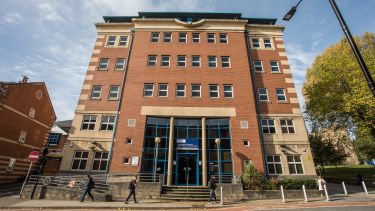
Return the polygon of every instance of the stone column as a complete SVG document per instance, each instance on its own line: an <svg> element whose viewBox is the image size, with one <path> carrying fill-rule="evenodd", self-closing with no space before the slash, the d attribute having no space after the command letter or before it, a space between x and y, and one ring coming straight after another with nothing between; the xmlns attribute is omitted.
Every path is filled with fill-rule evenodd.
<svg viewBox="0 0 375 211"><path fill-rule="evenodd" d="M207 184L207 154L206 131L206 118L204 117L202 117L202 186L206 186Z"/></svg>
<svg viewBox="0 0 375 211"><path fill-rule="evenodd" d="M171 186L172 184L172 176L173 158L173 152L174 134L174 117L171 117L170 119L170 123L169 140L168 157L167 177L167 186Z"/></svg>

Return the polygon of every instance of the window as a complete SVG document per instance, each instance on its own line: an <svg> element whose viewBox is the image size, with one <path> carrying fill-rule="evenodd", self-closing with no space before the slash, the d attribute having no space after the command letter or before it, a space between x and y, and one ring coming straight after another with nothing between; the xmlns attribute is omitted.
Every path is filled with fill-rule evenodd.
<svg viewBox="0 0 375 211"><path fill-rule="evenodd" d="M58 133L50 133L48 139L48 145L51 146L57 146L59 142L60 138L60 134Z"/></svg>
<svg viewBox="0 0 375 211"><path fill-rule="evenodd" d="M107 41L106 46L115 46L116 36L108 36L108 37Z"/></svg>
<svg viewBox="0 0 375 211"><path fill-rule="evenodd" d="M21 143L25 143L26 139L26 131L21 131L19 139L20 144Z"/></svg>
<svg viewBox="0 0 375 211"><path fill-rule="evenodd" d="M200 67L200 56L192 56L192 67Z"/></svg>
<svg viewBox="0 0 375 211"><path fill-rule="evenodd" d="M129 36L120 36L119 43L118 45L121 46L126 46L127 45L128 37Z"/></svg>
<svg viewBox="0 0 375 211"><path fill-rule="evenodd" d="M164 32L164 40L162 40L166 43L170 43L172 40L172 33L170 32Z"/></svg>
<svg viewBox="0 0 375 211"><path fill-rule="evenodd" d="M160 97L167 97L168 95L168 84L159 84L158 95Z"/></svg>
<svg viewBox="0 0 375 211"><path fill-rule="evenodd" d="M288 165L290 174L303 174L303 168L301 159L299 155L291 155L287 156Z"/></svg>
<svg viewBox="0 0 375 211"><path fill-rule="evenodd" d="M192 97L195 98L200 98L201 96L201 85L199 84L192 84L192 90L191 88L192 92Z"/></svg>
<svg viewBox="0 0 375 211"><path fill-rule="evenodd" d="M286 101L286 99L285 90L281 88L276 88L276 92L278 101Z"/></svg>
<svg viewBox="0 0 375 211"><path fill-rule="evenodd" d="M210 84L209 87L209 97L212 98L218 98L219 96L219 86L215 84Z"/></svg>
<svg viewBox="0 0 375 211"><path fill-rule="evenodd" d="M99 69L100 70L107 70L108 66L109 60L108 58L102 58L101 60L100 58Z"/></svg>
<svg viewBox="0 0 375 211"><path fill-rule="evenodd" d="M185 94L186 88L185 84L176 84L176 97L185 97Z"/></svg>
<svg viewBox="0 0 375 211"><path fill-rule="evenodd" d="M125 59L121 58L117 58L119 59L116 59L115 70L124 70L125 68Z"/></svg>
<svg viewBox="0 0 375 211"><path fill-rule="evenodd" d="M159 42L159 32L152 32L151 35L151 42Z"/></svg>
<svg viewBox="0 0 375 211"><path fill-rule="evenodd" d="M283 173L282 168L280 157L279 155L270 155L266 157L268 173L271 175L278 175Z"/></svg>
<svg viewBox="0 0 375 211"><path fill-rule="evenodd" d="M123 164L129 165L130 163L130 157L123 157Z"/></svg>
<svg viewBox="0 0 375 211"><path fill-rule="evenodd" d="M84 115L83 118L81 129L82 130L94 130L96 121L96 116L94 115Z"/></svg>
<svg viewBox="0 0 375 211"><path fill-rule="evenodd" d="M255 48L259 48L260 46L259 42L259 38L252 38L252 47Z"/></svg>
<svg viewBox="0 0 375 211"><path fill-rule="evenodd" d="M127 136L125 143L126 144L132 144L133 140L132 138L128 137Z"/></svg>
<svg viewBox="0 0 375 211"><path fill-rule="evenodd" d="M180 67L186 67L186 56L179 55L178 57L177 66Z"/></svg>
<svg viewBox="0 0 375 211"><path fill-rule="evenodd" d="M30 108L29 115L29 117L34 118L35 114L35 108Z"/></svg>
<svg viewBox="0 0 375 211"><path fill-rule="evenodd" d="M75 151L72 165L71 170L85 170L88 159L89 152L87 151Z"/></svg>
<svg viewBox="0 0 375 211"><path fill-rule="evenodd" d="M223 56L222 55L221 60L222 67L226 68L230 67L230 57L228 56Z"/></svg>
<svg viewBox="0 0 375 211"><path fill-rule="evenodd" d="M266 101L270 100L268 98L268 92L266 88L259 88L258 90L259 100L262 101Z"/></svg>
<svg viewBox="0 0 375 211"><path fill-rule="evenodd" d="M169 67L170 65L170 56L166 55L164 55L160 58L162 58L161 65L163 67Z"/></svg>
<svg viewBox="0 0 375 211"><path fill-rule="evenodd" d="M192 33L192 42L195 43L199 43L200 41L200 34L198 33Z"/></svg>
<svg viewBox="0 0 375 211"><path fill-rule="evenodd" d="M261 122L262 130L263 134L275 134L276 132L274 121L273 119L262 119Z"/></svg>
<svg viewBox="0 0 375 211"><path fill-rule="evenodd" d="M115 86L110 86L109 95L108 94L108 99L113 100L117 100L119 95L119 86L117 85Z"/></svg>
<svg viewBox="0 0 375 211"><path fill-rule="evenodd" d="M157 56L155 55L150 55L149 54L148 59L147 65L150 66L155 66L157 61Z"/></svg>
<svg viewBox="0 0 375 211"><path fill-rule="evenodd" d="M269 38L265 38L263 39L264 43L264 47L267 48L272 48L271 39Z"/></svg>
<svg viewBox="0 0 375 211"><path fill-rule="evenodd" d="M276 61L270 61L271 71L272 73L276 73L281 71L279 69L278 62Z"/></svg>
<svg viewBox="0 0 375 211"><path fill-rule="evenodd" d="M256 61L253 61L255 71L262 72L263 72L263 70L262 61L258 60L254 60Z"/></svg>
<svg viewBox="0 0 375 211"><path fill-rule="evenodd" d="M102 86L100 85L93 85L92 91L91 94L91 99L100 99L102 88Z"/></svg>
<svg viewBox="0 0 375 211"><path fill-rule="evenodd" d="M281 125L282 133L295 133L294 124L293 120L287 119L289 120L280 120Z"/></svg>
<svg viewBox="0 0 375 211"><path fill-rule="evenodd" d="M107 166L108 158L108 152L95 152L93 163L92 170L97 171L105 171Z"/></svg>
<svg viewBox="0 0 375 211"><path fill-rule="evenodd" d="M222 34L218 35L220 36L220 43L228 43L228 39L227 34Z"/></svg>
<svg viewBox="0 0 375 211"><path fill-rule="evenodd" d="M217 61L216 60L216 56L208 56L208 66L211 67L216 67L217 65L216 66Z"/></svg>
<svg viewBox="0 0 375 211"><path fill-rule="evenodd" d="M7 172L12 171L13 171L16 161L16 159L14 158L10 158L9 162L7 166L6 171L9 171Z"/></svg>
<svg viewBox="0 0 375 211"><path fill-rule="evenodd" d="M248 139L244 139L243 141L243 145L246 147L249 147L250 145L250 141Z"/></svg>
<svg viewBox="0 0 375 211"><path fill-rule="evenodd" d="M187 41L187 33L179 33L179 42L186 43Z"/></svg>
<svg viewBox="0 0 375 211"><path fill-rule="evenodd" d="M144 84L144 97L151 97L153 96L154 84Z"/></svg>
<svg viewBox="0 0 375 211"><path fill-rule="evenodd" d="M208 33L207 36L207 42L210 43L215 43L215 34L213 33Z"/></svg>
<svg viewBox="0 0 375 211"><path fill-rule="evenodd" d="M100 130L104 130L106 131L113 130L114 126L115 118L115 116L103 116L101 119L101 125Z"/></svg>
<svg viewBox="0 0 375 211"><path fill-rule="evenodd" d="M224 97L227 98L233 98L233 86L231 85L224 85Z"/></svg>

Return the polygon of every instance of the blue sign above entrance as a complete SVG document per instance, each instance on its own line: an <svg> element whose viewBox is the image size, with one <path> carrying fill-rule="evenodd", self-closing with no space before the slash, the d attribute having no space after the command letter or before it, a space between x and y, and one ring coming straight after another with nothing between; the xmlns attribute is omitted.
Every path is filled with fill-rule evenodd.
<svg viewBox="0 0 375 211"><path fill-rule="evenodd" d="M176 142L176 149L181 150L199 150L199 140L195 138L188 138L184 139L177 139Z"/></svg>

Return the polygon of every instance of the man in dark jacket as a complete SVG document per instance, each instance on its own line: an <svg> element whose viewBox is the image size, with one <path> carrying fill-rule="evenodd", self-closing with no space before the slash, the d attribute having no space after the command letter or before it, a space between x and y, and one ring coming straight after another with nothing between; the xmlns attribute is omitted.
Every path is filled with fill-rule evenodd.
<svg viewBox="0 0 375 211"><path fill-rule="evenodd" d="M217 203L216 195L215 191L217 186L216 185L216 180L214 176L211 176L211 178L208 183L208 187L210 190L210 194L208 204L211 204L211 200L213 196L215 200L215 203Z"/></svg>
<svg viewBox="0 0 375 211"><path fill-rule="evenodd" d="M135 191L137 183L136 185L136 177L134 177L129 184L128 190L129 188L129 194L126 200L125 199L125 204L128 204L128 201L133 194L134 203L137 203L136 199L136 195Z"/></svg>
<svg viewBox="0 0 375 211"><path fill-rule="evenodd" d="M91 189L92 189L94 185L94 181L92 177L89 175L87 175L87 180L84 190L84 192L81 198L80 202L83 202L86 195L87 194L89 195L92 200L92 201L96 201L95 200L92 194L91 193Z"/></svg>

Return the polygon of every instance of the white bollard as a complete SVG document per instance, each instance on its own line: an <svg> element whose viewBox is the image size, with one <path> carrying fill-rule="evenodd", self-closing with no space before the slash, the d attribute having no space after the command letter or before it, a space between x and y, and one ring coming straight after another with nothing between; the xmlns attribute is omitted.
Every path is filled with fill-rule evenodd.
<svg viewBox="0 0 375 211"><path fill-rule="evenodd" d="M282 202L285 203L285 197L283 187L283 185L280 186L280 187L282 199Z"/></svg>
<svg viewBox="0 0 375 211"><path fill-rule="evenodd" d="M220 189L221 193L221 200L220 205L223 205L223 188L222 185Z"/></svg>
<svg viewBox="0 0 375 211"><path fill-rule="evenodd" d="M304 196L304 201L307 202L308 202L308 200L306 192L305 185L302 185L302 188Z"/></svg>
<svg viewBox="0 0 375 211"><path fill-rule="evenodd" d="M326 185L323 185L324 191L326 197L326 201L329 201L330 200L329 197Z"/></svg>
<svg viewBox="0 0 375 211"><path fill-rule="evenodd" d="M344 192L345 195L347 195L347 190L345 184L344 180L343 182L342 180L342 185Z"/></svg>
<svg viewBox="0 0 375 211"><path fill-rule="evenodd" d="M360 182L362 183L362 186L364 190L365 194L368 194L368 192L364 181Z"/></svg>

